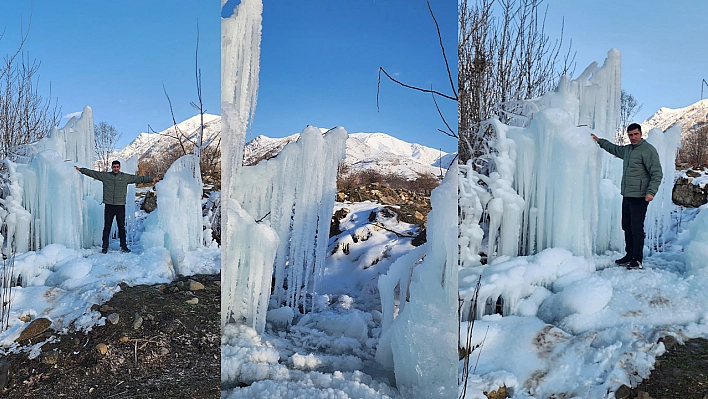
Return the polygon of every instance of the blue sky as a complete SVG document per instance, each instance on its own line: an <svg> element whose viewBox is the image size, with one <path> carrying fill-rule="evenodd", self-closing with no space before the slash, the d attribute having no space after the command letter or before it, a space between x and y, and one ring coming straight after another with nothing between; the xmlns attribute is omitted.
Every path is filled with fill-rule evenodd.
<svg viewBox="0 0 708 399"><path fill-rule="evenodd" d="M300 132L307 125L322 127L344 126L349 132L383 132L404 140L419 143L448 152L456 151L457 140L439 133L436 128L444 128L430 95L403 88L387 80L381 80L380 112L376 108L377 72L380 65L406 83L427 88L432 84L434 88L449 94L451 90L434 23L423 0L308 0L294 1L264 2L261 54L260 85L252 136L262 135L280 137ZM456 83L457 3L451 0L432 0L431 4L441 27ZM457 129L457 102L440 98L439 103L451 125Z"/></svg>
<svg viewBox="0 0 708 399"><path fill-rule="evenodd" d="M387 81L382 81L380 113L376 109L377 68L382 66L405 82L450 93L433 23L424 0L308 0L265 2L259 99L253 129L254 135L284 136L301 131L308 124L324 127L343 126L350 132L385 132L400 138L449 151L456 150L456 141L435 130L444 127L429 95L404 89ZM162 87L163 82L172 100L178 122L196 114L188 102L196 100L194 61L197 19L201 31L200 56L206 108L209 113L220 114L220 1L182 0L178 3L166 1L51 1L15 2L0 0L0 26L7 30L0 44L0 53L5 54L17 48L22 20L26 27L32 9L32 26L24 49L41 63L40 88L48 94L49 81L64 115L79 111L87 104L93 108L95 122L106 121L123 133L122 146L147 129L148 123L159 132L172 124L169 108ZM452 67L456 73L457 6L453 0L431 0L432 5L442 26ZM450 123L456 126L456 102L442 99L440 103Z"/></svg>
<svg viewBox="0 0 708 399"><path fill-rule="evenodd" d="M548 6L547 29L555 38L560 33L561 19L565 17L565 39L573 39L572 47L577 51L576 76L593 61L603 62L609 49L617 48L622 56L622 84L624 89L633 95L643 107L636 119L641 122L663 107L682 108L700 100L702 79L708 80L708 53L705 41L708 36L708 25L705 20L708 10L708 2L691 0L655 1L628 1L604 0L584 1L546 0L543 4ZM708 97L708 87L704 88L704 98Z"/></svg>
<svg viewBox="0 0 708 399"><path fill-rule="evenodd" d="M0 53L4 56L17 48L21 26L27 27L31 13L33 20L24 50L40 62L40 90L47 95L51 81L52 97L56 97L64 115L82 110L85 105L92 106L95 122L107 121L124 134L119 146L124 146L141 132L147 131L148 124L159 131L173 125L169 107L162 86L163 82L171 98L178 123L196 114L189 102L197 100L195 80L195 49L198 20L200 33L200 66L202 71L203 97L208 112L220 114L220 4L218 0L179 0L179 7L167 0L153 1L130 0L112 1L50 1L46 0L20 1L0 0L0 27L5 27L5 36L0 42Z"/></svg>

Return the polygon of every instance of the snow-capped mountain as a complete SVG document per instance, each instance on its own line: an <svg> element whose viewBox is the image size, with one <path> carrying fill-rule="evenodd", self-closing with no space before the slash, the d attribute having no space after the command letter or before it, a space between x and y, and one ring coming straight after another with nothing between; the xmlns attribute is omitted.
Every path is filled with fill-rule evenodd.
<svg viewBox="0 0 708 399"><path fill-rule="evenodd" d="M147 155L157 154L166 150L170 147L178 144L175 127L173 126L165 130L157 133L142 133L128 145L117 153L122 158L127 159L134 155L140 158ZM203 140L210 145L218 145L221 128L221 117L217 115L204 114L204 133ZM197 134L200 124L200 116L196 115L176 125L178 129L191 140L196 141Z"/></svg>
<svg viewBox="0 0 708 399"><path fill-rule="evenodd" d="M409 179L415 178L420 174L424 174L437 176L441 174L440 163L442 163L443 173L454 159L456 154L450 154L415 143L409 143L383 133L350 133L346 143L346 157L343 164L350 172L357 172L372 168L382 174L397 174ZM271 138L264 136L259 136L246 144L245 152L245 164L254 164L261 160L270 158L278 154L285 145L300 138L298 133L282 138ZM328 129L320 129L324 133Z"/></svg>
<svg viewBox="0 0 708 399"><path fill-rule="evenodd" d="M695 125L706 123L708 114L708 98L683 108L673 109L662 107L658 111L645 121L641 123L643 131L648 131L652 128L659 128L663 131L675 124L681 125L684 132Z"/></svg>
<svg viewBox="0 0 708 399"><path fill-rule="evenodd" d="M351 133L346 144L346 157L344 164L352 173L372 168L383 174L398 174L406 178L414 178L421 174L440 176L442 163L443 173L455 158L455 153L448 154L439 150L413 143L409 143L384 133ZM142 133L119 153L122 158L152 156L166 150L178 143L174 138L174 126L158 133ZM300 138L298 133L282 138L272 138L265 136L259 136L247 143L244 152L244 161L248 166L264 159L268 159L277 155L285 145ZM210 140L214 144L219 143L221 125L220 116L204 114L205 130L204 140ZM199 115L178 124L179 129L190 137L195 135L199 126ZM328 129L320 129L324 134Z"/></svg>

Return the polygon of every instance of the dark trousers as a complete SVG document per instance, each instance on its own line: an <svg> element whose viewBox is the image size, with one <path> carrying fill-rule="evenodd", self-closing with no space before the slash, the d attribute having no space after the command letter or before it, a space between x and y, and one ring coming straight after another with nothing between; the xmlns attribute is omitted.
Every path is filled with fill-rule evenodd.
<svg viewBox="0 0 708 399"><path fill-rule="evenodd" d="M627 255L633 259L641 262L643 258L643 249L645 236L644 229L644 222L649 202L646 201L645 198L623 197L622 206L622 228L625 234L626 251Z"/></svg>
<svg viewBox="0 0 708 399"><path fill-rule="evenodd" d="M125 205L115 205L105 204L104 217L104 227L102 239L102 249L108 249L110 232L114 216L116 219L121 248L127 248L125 225Z"/></svg>

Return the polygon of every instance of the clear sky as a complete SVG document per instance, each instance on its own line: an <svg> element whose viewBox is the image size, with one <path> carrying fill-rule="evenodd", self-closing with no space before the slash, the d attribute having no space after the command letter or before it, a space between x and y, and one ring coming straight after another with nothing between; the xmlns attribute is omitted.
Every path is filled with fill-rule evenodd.
<svg viewBox="0 0 708 399"><path fill-rule="evenodd" d="M28 1L0 0L0 28L5 28L5 35L0 42L1 56L15 51L19 42L21 27L26 27L32 14L29 36L24 48L31 58L41 61L40 73L40 91L47 96L51 82L52 94L62 108L62 115L80 111L87 105L92 106L95 123L106 120L124 134L119 146L125 146L141 132L146 132L149 124L158 132L173 125L169 107L162 86L163 82L172 101L178 123L196 114L189 102L197 100L195 69L195 51L198 21L200 33L200 50L199 59L202 72L203 97L208 113L220 114L220 2L216 0L151 0L90 1L86 0L38 0Z"/></svg>
<svg viewBox="0 0 708 399"><path fill-rule="evenodd" d="M349 132L383 132L404 140L418 143L448 152L456 151L457 140L444 135L436 130L445 127L438 114L430 95L403 88L383 78L381 83L380 110L376 109L377 72L380 65L406 83L427 88L432 84L435 89L451 95L450 83L442 57L435 26L424 0L309 0L305 1L264 1L259 91L252 136L262 135L280 137L300 132L307 125L326 127L342 126ZM457 81L457 3L453 0L431 0L431 5L441 27L454 80ZM439 103L452 127L457 130L457 102L439 98Z"/></svg>
<svg viewBox="0 0 708 399"><path fill-rule="evenodd" d="M708 14L708 1L686 0L659 1L651 0L604 0L584 1L546 0L543 4L548 6L547 29L555 38L559 35L562 17L566 18L564 38L573 40L572 46L577 52L576 76L593 61L603 62L609 49L617 48L622 56L622 87L634 96L643 107L636 119L640 122L646 119L662 107L675 108L685 107L700 100L702 79L708 80L708 49L706 42L708 35L708 24L705 19ZM708 87L704 88L704 98L708 98Z"/></svg>

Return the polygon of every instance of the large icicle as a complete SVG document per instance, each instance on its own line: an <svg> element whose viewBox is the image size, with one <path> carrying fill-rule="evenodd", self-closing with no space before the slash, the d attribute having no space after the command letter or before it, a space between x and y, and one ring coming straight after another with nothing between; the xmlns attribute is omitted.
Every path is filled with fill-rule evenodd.
<svg viewBox="0 0 708 399"><path fill-rule="evenodd" d="M377 352L377 359L388 358L385 354L389 349L385 345L390 344L397 387L404 398L448 398L457 395L457 367L458 355L456 350L457 340L457 280L458 252L457 207L454 199L457 195L457 165L452 166L441 185L431 193L432 210L428 217L428 241L425 245L425 260L414 268L409 290L410 302L400 310L398 316L383 333ZM388 287L381 291L382 303L391 303L396 285L386 281L389 276L383 276L379 287ZM404 300L404 287L401 285L401 304ZM400 274L400 270L394 270L393 266L389 273ZM420 253L415 256L407 261L416 261ZM399 279L403 285L406 279Z"/></svg>
<svg viewBox="0 0 708 399"><path fill-rule="evenodd" d="M277 234L265 224L258 224L251 215L244 211L232 195L238 188L233 184L234 177L239 175L242 167L243 150L248 124L255 110L257 95L260 52L262 9L262 0L242 0L235 8L233 14L227 18L222 18L222 68L221 110L222 114L222 206L221 219L222 283L221 320L222 326L231 321L245 322L263 332L267 308L260 299L254 302L254 298L261 298L270 292L270 279L275 251L278 246ZM267 282L258 276L268 276ZM222 0L222 8L227 1Z"/></svg>

